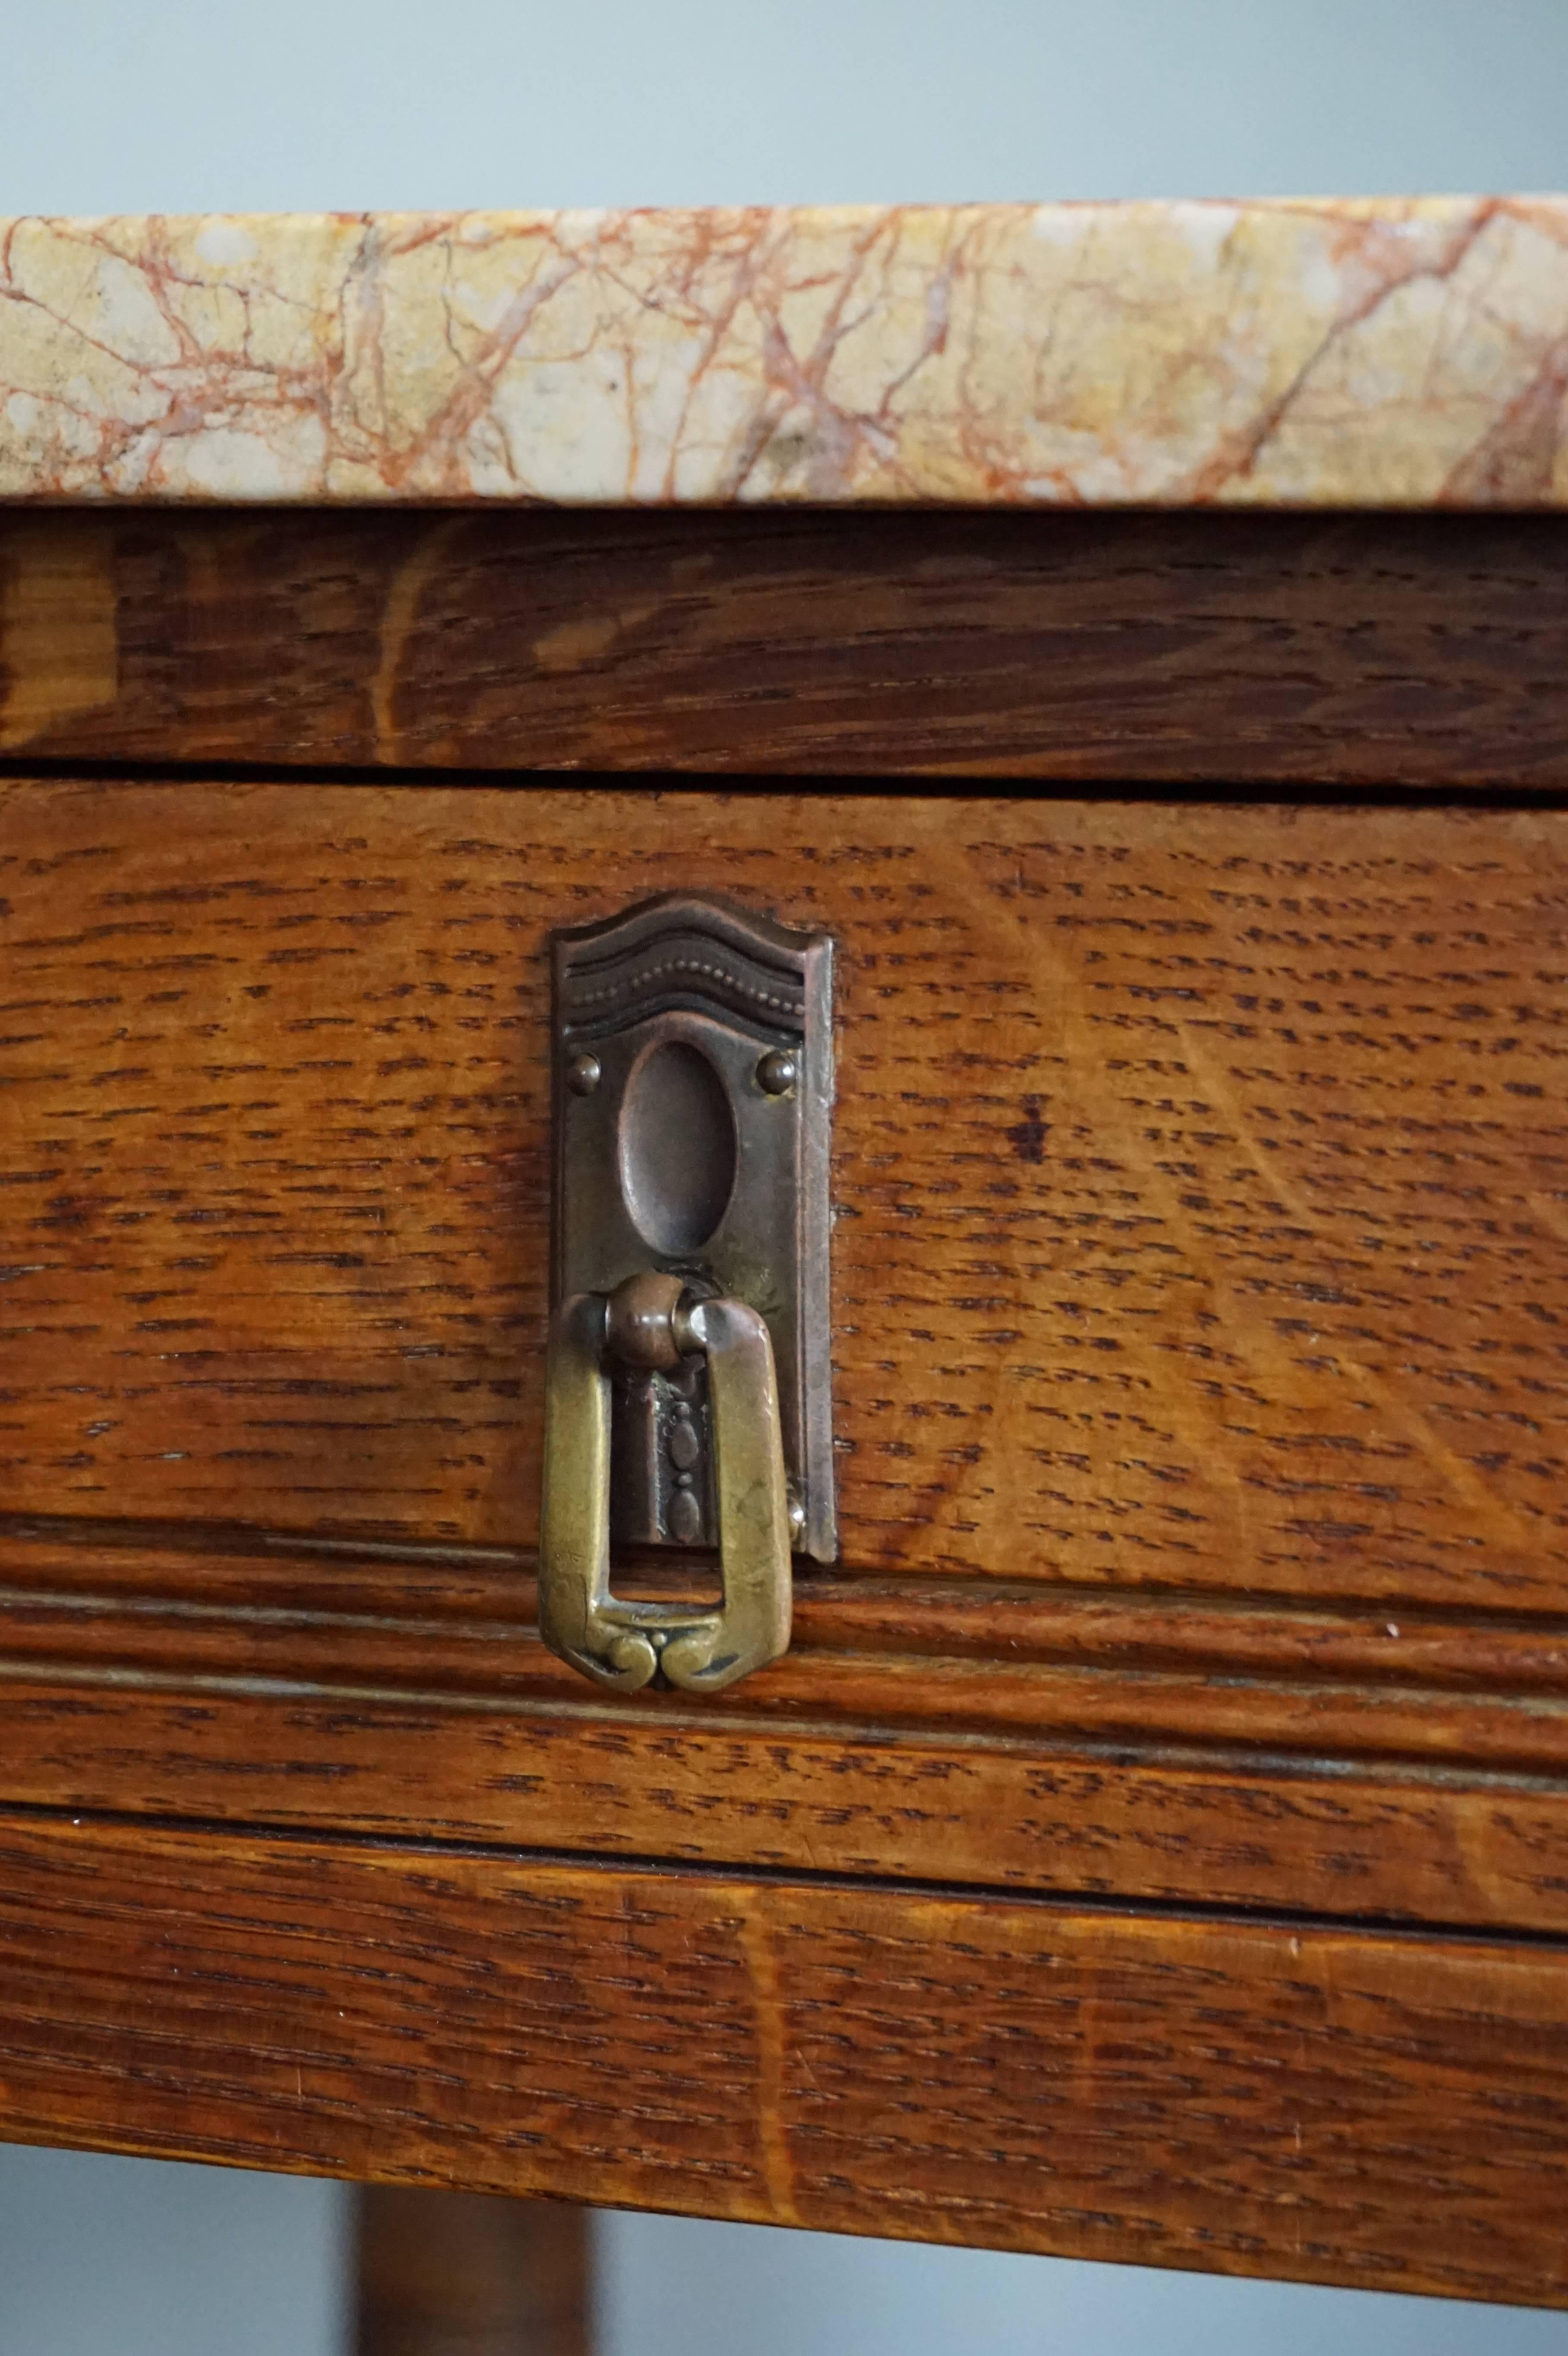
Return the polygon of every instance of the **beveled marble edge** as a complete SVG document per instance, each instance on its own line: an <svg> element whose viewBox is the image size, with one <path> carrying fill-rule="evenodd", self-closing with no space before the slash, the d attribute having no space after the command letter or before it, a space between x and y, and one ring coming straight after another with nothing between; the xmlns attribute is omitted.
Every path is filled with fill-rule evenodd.
<svg viewBox="0 0 1568 2356"><path fill-rule="evenodd" d="M1568 505L1568 197L426 215L142 218L0 222L0 498L353 502L521 499L612 504L884 501L979 504L1552 507Z"/></svg>

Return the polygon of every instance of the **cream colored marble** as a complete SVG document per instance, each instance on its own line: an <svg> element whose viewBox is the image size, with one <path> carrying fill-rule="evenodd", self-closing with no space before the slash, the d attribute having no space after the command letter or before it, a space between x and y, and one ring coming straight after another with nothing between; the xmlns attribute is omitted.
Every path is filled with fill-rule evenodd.
<svg viewBox="0 0 1568 2356"><path fill-rule="evenodd" d="M943 501L1031 504L1568 505L1568 198L536 214L19 220L0 224L0 498L230 500Z"/></svg>

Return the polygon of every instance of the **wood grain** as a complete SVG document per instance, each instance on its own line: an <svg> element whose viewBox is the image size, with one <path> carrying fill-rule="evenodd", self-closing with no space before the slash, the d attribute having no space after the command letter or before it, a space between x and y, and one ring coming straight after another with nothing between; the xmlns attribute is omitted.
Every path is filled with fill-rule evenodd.
<svg viewBox="0 0 1568 2356"><path fill-rule="evenodd" d="M61 1669L5 1677L7 1797L153 1817L198 1806L220 1820L260 1820L298 1831L338 1827L389 1838L438 1837L524 1841L567 1853L857 1874L1150 1901L1271 1908L1327 1918L1385 1920L1486 1930L1568 1933L1568 1799L1557 1784L1456 1772L1445 1777L1263 1757L1193 1763L1137 1738L1096 1750L1059 1739L985 1742L930 1730L621 1719L569 1706L533 1712L331 1687L269 1693L242 1677L155 1680L124 1670L92 1677Z"/></svg>
<svg viewBox="0 0 1568 2356"><path fill-rule="evenodd" d="M534 2201L396 2185L361 2186L356 2201L354 2356L591 2356L590 2289L590 2218L582 2210L562 2202Z"/></svg>
<svg viewBox="0 0 1568 2356"><path fill-rule="evenodd" d="M115 760L933 776L1560 790L1568 786L1568 679L1562 659L1568 520L1551 517L725 513L164 513L127 509L0 517L0 753Z"/></svg>
<svg viewBox="0 0 1568 2356"><path fill-rule="evenodd" d="M538 1643L531 1581L521 1568L266 1547L92 1544L88 1525L70 1539L0 1542L0 1652L7 1794L36 1803L411 1837L473 1837L596 1854L841 1872L1477 1926L1568 1931L1568 1780L1563 1772L1563 1644L1536 1625L1403 1620L1399 1632L1323 1611L1206 1605L1192 1599L882 1581L804 1583L791 1655L715 1705L665 1693L603 1703Z"/></svg>
<svg viewBox="0 0 1568 2356"><path fill-rule="evenodd" d="M1489 1925L1563 1925L1564 1644L1555 1461L1560 1175L1552 997L1565 821L1515 814L1204 811L357 788L69 787L13 787L4 838L10 1005L4 1175L7 1527L0 1565L13 1796L38 1802L510 1840L569 1848ZM836 1257L845 1572L803 1585L795 1650L714 1716L661 1698L600 1709L533 1640L529 1577L545 1277L543 932L689 872L694 849L713 880L796 918L827 916L844 942Z"/></svg>
<svg viewBox="0 0 1568 2356"><path fill-rule="evenodd" d="M1561 1097L1568 1030L1568 819L1554 813L1167 808L843 798L15 783L3 804L5 1107L0 1133L4 1493L13 1512L98 1514L522 1546L535 1530L547 1261L546 932L666 884L699 884L834 930L841 945L835 1182L836 1409L847 1569L1351 1603L1560 1614L1565 1609L1563 1318L1568 1315L1568 1165Z"/></svg>
<svg viewBox="0 0 1568 2356"><path fill-rule="evenodd" d="M1408 1615L1399 1623L1298 1605L1246 1607L1179 1596L1099 1594L982 1582L847 1580L801 1570L790 1655L728 1697L727 1713L1007 1736L1053 1731L1086 1740L1146 1741L1220 1754L1233 1747L1558 1772L1568 1770L1568 1632L1562 1624ZM577 1675L537 1644L535 1581L522 1568L485 1573L463 1559L291 1558L279 1546L232 1551L92 1546L88 1524L71 1543L42 1544L0 1531L0 1616L8 1664L66 1663L83 1674L135 1671L164 1679L242 1674L286 1684L541 1706L584 1699ZM682 1708L672 1694L617 1698L612 1715ZM673 1579L622 1579L623 1588L669 1594Z"/></svg>
<svg viewBox="0 0 1568 2356"><path fill-rule="evenodd" d="M1563 1534L1568 814L1504 807L1568 787L1561 519L165 514L0 517L0 2132L485 2194L543 2196L1482 2297L1568 2305L1568 1541ZM791 1656L708 1709L667 1695L607 1705L543 1655L531 1626L548 1214L545 934L666 885L724 891L840 942L834 1321L844 1564L803 1582ZM518 772L958 777L1497 794L1490 810L547 789ZM432 2284L388 2206L379 2344ZM182 782L27 780L26 761L187 766Z"/></svg>
<svg viewBox="0 0 1568 2356"><path fill-rule="evenodd" d="M696 2211L719 2216L1544 2304L1568 2301L1568 1956L1561 1946L1412 1939L751 1878L552 1865L499 1853L393 1849L10 1817L0 1828L0 2054L7 2135L364 2178Z"/></svg>

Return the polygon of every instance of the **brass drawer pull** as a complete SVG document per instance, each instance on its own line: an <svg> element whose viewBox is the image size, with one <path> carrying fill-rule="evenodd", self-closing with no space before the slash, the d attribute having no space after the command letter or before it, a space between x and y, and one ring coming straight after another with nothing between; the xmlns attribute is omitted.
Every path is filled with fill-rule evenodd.
<svg viewBox="0 0 1568 2356"><path fill-rule="evenodd" d="M622 1691L637 1690L661 1671L670 1686L715 1692L787 1650L791 1621L791 1527L772 1344L765 1323L756 1312L735 1299L696 1300L677 1277L651 1271L627 1279L612 1295L578 1294L563 1301L554 1319L548 1362L539 1622L545 1643L589 1676ZM668 1373L699 1355L706 1359L712 1420L724 1602L719 1612L618 1600L610 1592L611 1363Z"/></svg>
<svg viewBox="0 0 1568 2356"><path fill-rule="evenodd" d="M548 1365L539 1611L543 1640L592 1678L627 1691L661 1678L693 1691L716 1690L784 1651L789 1639L792 1548L830 1561L836 1553L828 1350L828 1120L831 1098L830 942L721 902L671 894L553 937L555 1113L554 1314ZM618 1601L610 1591L611 1549L711 1547L721 1555L723 1609Z"/></svg>

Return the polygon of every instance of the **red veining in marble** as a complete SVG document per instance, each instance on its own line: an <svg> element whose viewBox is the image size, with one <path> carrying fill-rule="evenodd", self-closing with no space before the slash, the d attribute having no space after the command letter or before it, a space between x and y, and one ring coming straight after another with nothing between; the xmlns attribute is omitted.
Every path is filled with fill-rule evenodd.
<svg viewBox="0 0 1568 2356"><path fill-rule="evenodd" d="M1538 198L1391 203L937 208L4 224L0 230L0 496L14 498L551 498L648 502L845 498L1092 504L1149 502L1554 504L1568 498L1568 200Z"/></svg>

